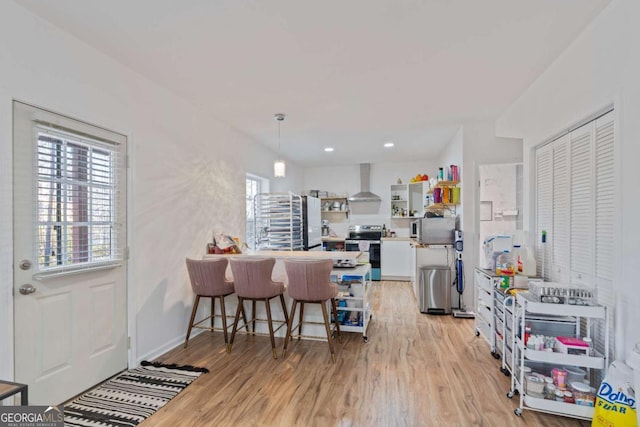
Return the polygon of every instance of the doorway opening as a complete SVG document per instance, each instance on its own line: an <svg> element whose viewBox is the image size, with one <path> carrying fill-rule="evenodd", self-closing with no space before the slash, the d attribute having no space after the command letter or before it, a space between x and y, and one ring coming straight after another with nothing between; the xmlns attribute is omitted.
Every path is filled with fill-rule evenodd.
<svg viewBox="0 0 640 427"><path fill-rule="evenodd" d="M482 244L489 236L500 235L508 235L513 237L514 244L529 244L523 234L523 205L524 201L523 186L523 163L506 163L504 164L491 164L479 165L479 249L478 260L485 266L485 255Z"/></svg>

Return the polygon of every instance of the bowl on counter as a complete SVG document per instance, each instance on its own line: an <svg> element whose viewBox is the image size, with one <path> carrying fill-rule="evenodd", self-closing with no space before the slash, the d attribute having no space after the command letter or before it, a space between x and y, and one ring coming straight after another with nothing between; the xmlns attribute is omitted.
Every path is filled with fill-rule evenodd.
<svg viewBox="0 0 640 427"><path fill-rule="evenodd" d="M574 382L581 382L585 379L587 372L580 368L573 366L563 366L562 369L567 372L566 383L570 384Z"/></svg>

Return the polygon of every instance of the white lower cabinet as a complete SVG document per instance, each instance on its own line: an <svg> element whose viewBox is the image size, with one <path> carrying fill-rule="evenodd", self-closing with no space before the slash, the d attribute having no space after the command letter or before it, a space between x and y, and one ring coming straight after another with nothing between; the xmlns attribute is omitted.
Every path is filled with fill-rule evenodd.
<svg viewBox="0 0 640 427"><path fill-rule="evenodd" d="M412 274L412 249L410 239L384 239L383 237L381 247L381 272L382 280L398 280L407 281L411 280Z"/></svg>
<svg viewBox="0 0 640 427"><path fill-rule="evenodd" d="M594 414L594 406L588 406L583 403L595 401L595 394L588 393L573 396L574 400L583 404L572 403L569 398L562 401L549 398L547 385L543 389L540 383L528 377L536 375L550 377L554 369L560 369L569 373L585 374L584 379L594 391L605 374L608 365L609 337L592 337L592 331L608 331L608 319L606 306L584 306L564 304L541 303L534 299L529 292L522 292L517 294L513 311L512 333L509 338L513 349L512 363L515 368L512 377L511 389L506 396L512 398L516 393L520 393L520 406L513 411L517 416L521 416L524 409L528 409L582 419L592 419ZM580 337L582 334L604 344L601 353L592 348L588 354L572 354L536 349L526 346L523 331L530 331L529 341L534 335ZM585 384L581 381L573 381L584 388ZM570 384L566 384L566 388L571 389Z"/></svg>

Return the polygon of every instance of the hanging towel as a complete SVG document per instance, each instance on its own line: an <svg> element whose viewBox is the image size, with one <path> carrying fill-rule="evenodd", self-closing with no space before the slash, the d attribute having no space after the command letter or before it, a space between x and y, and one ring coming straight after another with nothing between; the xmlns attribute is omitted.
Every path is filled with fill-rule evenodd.
<svg viewBox="0 0 640 427"><path fill-rule="evenodd" d="M359 241L358 244L359 251L364 252L369 252L370 246L370 242L368 241Z"/></svg>

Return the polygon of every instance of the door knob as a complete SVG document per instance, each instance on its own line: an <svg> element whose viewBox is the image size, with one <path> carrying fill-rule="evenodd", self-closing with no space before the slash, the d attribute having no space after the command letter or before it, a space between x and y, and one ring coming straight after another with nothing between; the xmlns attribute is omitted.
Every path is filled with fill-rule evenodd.
<svg viewBox="0 0 640 427"><path fill-rule="evenodd" d="M36 289L33 285L29 284L24 284L19 288L19 292L24 295L27 295L35 292L37 290Z"/></svg>

